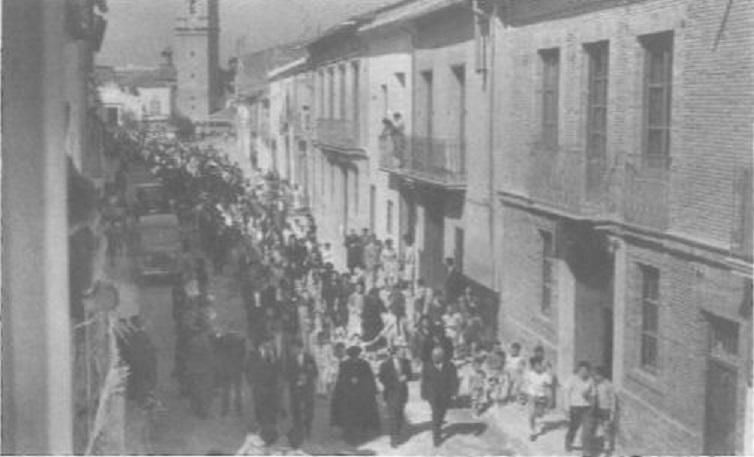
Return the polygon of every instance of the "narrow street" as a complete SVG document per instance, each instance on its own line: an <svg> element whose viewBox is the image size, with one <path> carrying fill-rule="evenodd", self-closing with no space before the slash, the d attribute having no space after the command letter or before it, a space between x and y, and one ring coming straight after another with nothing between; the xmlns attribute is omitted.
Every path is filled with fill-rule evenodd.
<svg viewBox="0 0 754 457"><path fill-rule="evenodd" d="M122 304L141 314L147 320L147 329L158 352L158 382L157 395L165 408L155 418L151 453L199 455L215 452L234 455L247 440L254 442L256 428L252 414L253 406L248 387L244 384L244 415L240 417L231 412L225 417L220 417L220 396L215 395L210 418L205 420L195 417L191 412L186 398L180 395L177 382L172 376L174 362L175 334L170 289L167 284L152 284L138 285L131 280L131 261L123 256L110 271L120 290ZM390 448L388 434L382 433L356 447L346 444L342 439L340 430L330 425L330 398L320 397L316 399L314 426L311 439L305 442L300 452L312 455L338 454L343 455L510 455L519 454L523 449L522 439L511 439L491 423L498 418L489 413L475 419L468 408L449 410L445 431L448 437L438 449L432 446L429 406L419 398L419 381L410 383L409 403L406 408L407 425L404 429L403 443L394 449ZM211 280L211 294L215 300L218 324L222 329L246 332L245 316L240 299L240 292L233 267L229 264L222 275L212 275ZM274 446L266 450L259 446L258 453L291 453L285 434L290 428L289 420L282 420L280 426L281 438ZM387 425L383 402L378 396L383 433ZM256 454L253 443L244 450L248 454ZM132 448L131 453L142 453L142 449ZM525 420L521 414L516 420Z"/></svg>

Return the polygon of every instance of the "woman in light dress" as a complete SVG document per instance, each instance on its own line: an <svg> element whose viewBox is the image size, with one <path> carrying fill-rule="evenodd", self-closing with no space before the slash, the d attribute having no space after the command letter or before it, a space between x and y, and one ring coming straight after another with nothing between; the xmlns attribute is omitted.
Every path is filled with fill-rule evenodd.
<svg viewBox="0 0 754 457"><path fill-rule="evenodd" d="M383 268L384 280L384 286L391 287L396 284L399 278L399 259L398 254L393 245L392 239L387 239L381 253L381 263Z"/></svg>
<svg viewBox="0 0 754 457"><path fill-rule="evenodd" d="M362 319L361 317L364 306L364 302L365 298L364 293L364 283L357 283L355 292L348 298L348 318L346 331L349 338L355 335L360 335L362 332Z"/></svg>

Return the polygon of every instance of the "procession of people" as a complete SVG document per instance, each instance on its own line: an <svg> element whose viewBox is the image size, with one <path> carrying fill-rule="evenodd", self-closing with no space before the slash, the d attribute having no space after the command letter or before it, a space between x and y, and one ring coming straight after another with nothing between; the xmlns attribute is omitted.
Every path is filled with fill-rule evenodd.
<svg viewBox="0 0 754 457"><path fill-rule="evenodd" d="M285 435L295 449L311 438L317 398L330 400L329 423L342 430L345 441L354 446L383 432L389 435L391 447L402 445L408 429L404 412L410 398L410 383L420 378L420 395L431 411L433 445L442 445L446 411L466 400L476 418L488 409L527 404L532 441L543 433L542 417L554 407L558 380L540 345L527 357L521 343L513 342L507 351L489 326L489 312L451 257L445 260L447 271L444 285L432 289L418 273L419 253L410 234L404 235L400 247L391 239L381 240L367 229L349 231L344 237L345 257L342 270L337 269L332 244L318 239L316 221L302 208L297 207L290 185L270 172L252 189L244 189L245 213L228 223L228 216L206 197L217 189L197 193L204 202L181 202L169 189L183 187L174 182L167 188L182 222L190 228L177 259L178 270L172 289L175 347L173 376L194 415L203 420L213 415L214 397L220 396L220 415L249 413L262 442L269 447ZM579 374L565 386L569 423L565 449L570 452L577 429L581 429L583 455L598 455L612 451L616 400L604 372L580 364ZM246 319L245 332L228 331L216 322L217 311L211 285L215 275L232 274L237 278ZM120 222L111 229L111 262L121 249ZM244 391L251 394L254 409L244 412Z"/></svg>

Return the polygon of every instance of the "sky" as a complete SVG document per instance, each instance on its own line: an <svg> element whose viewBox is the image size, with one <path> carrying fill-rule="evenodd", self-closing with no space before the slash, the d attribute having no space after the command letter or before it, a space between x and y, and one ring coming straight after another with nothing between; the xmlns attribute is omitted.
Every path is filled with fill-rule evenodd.
<svg viewBox="0 0 754 457"><path fill-rule="evenodd" d="M243 49L250 52L296 40L316 36L317 32L349 17L397 1L393 0L220 0L220 53L222 66L235 54L239 44L243 44ZM97 57L97 64L118 66L133 65L154 65L159 62L160 52L172 44L172 31L177 14L186 8L187 0L108 0L109 11L105 14L108 23L102 48Z"/></svg>

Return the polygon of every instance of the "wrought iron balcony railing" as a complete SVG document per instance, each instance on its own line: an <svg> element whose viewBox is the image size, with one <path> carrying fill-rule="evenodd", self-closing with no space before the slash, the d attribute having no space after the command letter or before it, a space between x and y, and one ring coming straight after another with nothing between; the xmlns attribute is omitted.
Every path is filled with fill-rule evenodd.
<svg viewBox="0 0 754 457"><path fill-rule="evenodd" d="M338 149L347 150L359 149L359 134L357 126L352 120L344 119L331 119L321 118L317 120L316 131L316 137L317 141L320 145L333 147Z"/></svg>
<svg viewBox="0 0 754 457"><path fill-rule="evenodd" d="M588 157L583 150L554 149L539 145L534 145L531 150L526 179L526 187L529 198L558 210L580 217L608 217L616 208L612 185L614 179L615 167L609 168L605 157Z"/></svg>
<svg viewBox="0 0 754 457"><path fill-rule="evenodd" d="M664 155L628 154L622 172L622 219L627 223L658 230L668 230L669 223L670 157Z"/></svg>
<svg viewBox="0 0 754 457"><path fill-rule="evenodd" d="M737 176L734 182L733 202L735 211L731 236L731 253L735 256L751 261L752 256L754 229L753 219L754 213L754 208L752 204L752 195L754 191L752 179L752 166L750 165L737 171Z"/></svg>
<svg viewBox="0 0 754 457"><path fill-rule="evenodd" d="M446 187L463 187L466 183L465 142L458 139L443 139L414 136L403 137L397 136L382 136L380 140L380 166L384 169L420 181Z"/></svg>

